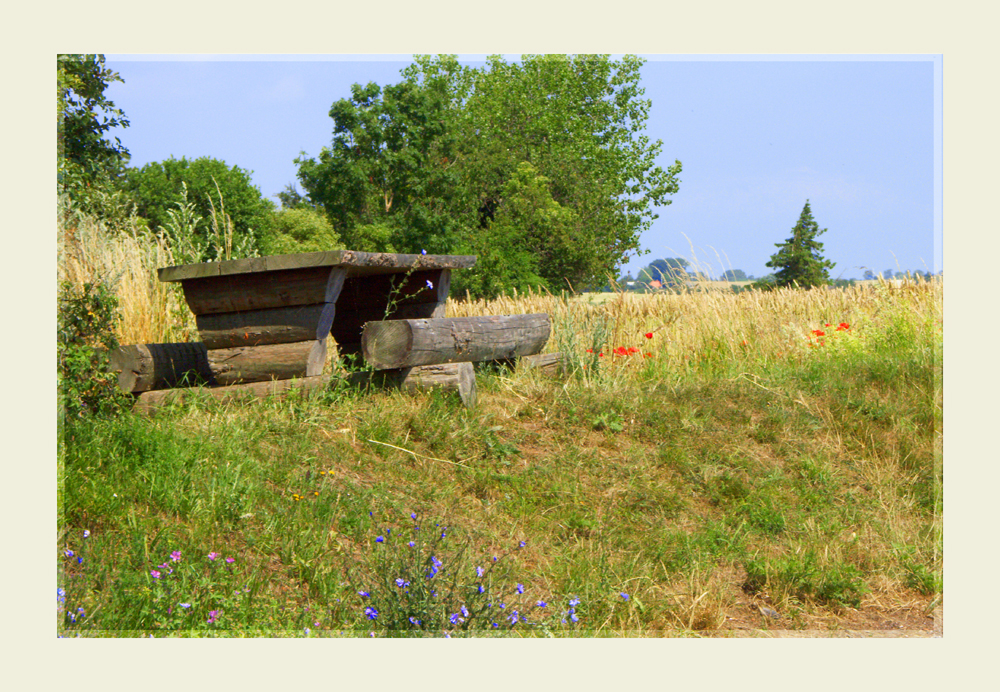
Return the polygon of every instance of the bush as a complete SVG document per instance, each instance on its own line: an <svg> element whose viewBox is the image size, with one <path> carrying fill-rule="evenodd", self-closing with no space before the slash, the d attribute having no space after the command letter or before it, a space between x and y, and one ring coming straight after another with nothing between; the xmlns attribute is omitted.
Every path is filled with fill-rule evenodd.
<svg viewBox="0 0 1000 692"><path fill-rule="evenodd" d="M71 417L82 417L88 414L102 415L117 412L126 400L118 386L116 376L108 370L108 353L118 347L113 326L116 318L117 299L111 290L101 283L86 283L78 289L63 281L58 298L58 389L61 402L61 413Z"/></svg>
<svg viewBox="0 0 1000 692"><path fill-rule="evenodd" d="M293 208L274 213L272 229L273 233L265 250L267 254L290 254L344 249L344 244L323 213L309 208Z"/></svg>

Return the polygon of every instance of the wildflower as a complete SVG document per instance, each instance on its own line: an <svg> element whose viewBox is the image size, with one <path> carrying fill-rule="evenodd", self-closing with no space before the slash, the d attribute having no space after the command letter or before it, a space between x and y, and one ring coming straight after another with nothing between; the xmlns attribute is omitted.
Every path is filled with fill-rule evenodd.
<svg viewBox="0 0 1000 692"><path fill-rule="evenodd" d="M365 608L364 613L368 619L373 620L377 618L379 614L377 610L369 606Z"/></svg>
<svg viewBox="0 0 1000 692"><path fill-rule="evenodd" d="M427 254L425 249L422 249L421 252L422 255L426 255Z"/></svg>
<svg viewBox="0 0 1000 692"><path fill-rule="evenodd" d="M845 331L849 330L850 326L849 324L842 322L837 326L837 331Z"/></svg>
<svg viewBox="0 0 1000 692"><path fill-rule="evenodd" d="M309 636L310 634L310 630L307 626L305 629L304 627L304 634L305 636Z"/></svg>
<svg viewBox="0 0 1000 692"><path fill-rule="evenodd" d="M569 606L574 607L580 603L580 601L578 598L574 598L569 601Z"/></svg>
<svg viewBox="0 0 1000 692"><path fill-rule="evenodd" d="M825 336L825 332L821 330L814 330L813 329L812 334L818 337L822 337Z"/></svg>
<svg viewBox="0 0 1000 692"><path fill-rule="evenodd" d="M478 593L482 594L485 590L482 584L479 584L478 587Z"/></svg>
<svg viewBox="0 0 1000 692"><path fill-rule="evenodd" d="M627 593L621 591L619 595L623 598L623 600L627 601L631 598L630 597Z"/></svg>
<svg viewBox="0 0 1000 692"><path fill-rule="evenodd" d="M426 282L428 289L433 289L433 283L429 280L426 281Z"/></svg>
<svg viewBox="0 0 1000 692"><path fill-rule="evenodd" d="M235 558L230 557L226 557L225 560L225 561L227 564L231 564L235 562Z"/></svg>
<svg viewBox="0 0 1000 692"><path fill-rule="evenodd" d="M217 618L218 614L218 610L212 610L209 614L209 618L207 622L210 624L215 622Z"/></svg>
<svg viewBox="0 0 1000 692"><path fill-rule="evenodd" d="M484 573L484 571L481 566L477 566L476 569L476 573L478 577L482 577Z"/></svg>
<svg viewBox="0 0 1000 692"><path fill-rule="evenodd" d="M214 561L218 556L219 558L219 554L213 551L214 552L210 552L207 556L210 561Z"/></svg>
<svg viewBox="0 0 1000 692"><path fill-rule="evenodd" d="M579 618L578 617L575 613L576 612L571 612L569 615L571 621L573 622L577 622Z"/></svg>
<svg viewBox="0 0 1000 692"><path fill-rule="evenodd" d="M413 547L416 545L414 541L410 541L408 544L408 546L412 548Z"/></svg>
<svg viewBox="0 0 1000 692"><path fill-rule="evenodd" d="M376 539L376 543L380 543L384 542L384 537L382 536L378 536Z"/></svg>
<svg viewBox="0 0 1000 692"><path fill-rule="evenodd" d="M368 598L370 597L370 593L365 591L358 591L358 594L364 598Z"/></svg>
<svg viewBox="0 0 1000 692"><path fill-rule="evenodd" d="M625 347L621 346L615 349L614 352L615 355L622 356L628 355L629 352Z"/></svg>
<svg viewBox="0 0 1000 692"><path fill-rule="evenodd" d="M524 589L523 584L519 583L516 586L516 590L518 594L522 594L524 593Z"/></svg>
<svg viewBox="0 0 1000 692"><path fill-rule="evenodd" d="M409 622L414 625L419 626L421 623L421 621L412 616L410 617L409 618Z"/></svg>
<svg viewBox="0 0 1000 692"><path fill-rule="evenodd" d="M67 557L73 557L74 555L73 551L69 549L66 549L64 553Z"/></svg>
<svg viewBox="0 0 1000 692"><path fill-rule="evenodd" d="M85 529L83 533L83 537L87 539L90 535L90 533L89 529Z"/></svg>
<svg viewBox="0 0 1000 692"><path fill-rule="evenodd" d="M519 542L519 546L520 548L524 548L526 546L526 542L522 540L522 541Z"/></svg>
<svg viewBox="0 0 1000 692"><path fill-rule="evenodd" d="M644 357L652 357L653 354L649 352L648 352L644 354Z"/></svg>
<svg viewBox="0 0 1000 692"><path fill-rule="evenodd" d="M66 593L65 589L61 587L57 589L57 599L59 603L65 603Z"/></svg>
<svg viewBox="0 0 1000 692"><path fill-rule="evenodd" d="M173 551L170 555L171 562L172 561L177 562L181 561L182 557L180 551Z"/></svg>
<svg viewBox="0 0 1000 692"><path fill-rule="evenodd" d="M593 353L593 349L586 349L586 352L589 353Z"/></svg>
<svg viewBox="0 0 1000 692"><path fill-rule="evenodd" d="M161 578L161 574L159 571L155 570L150 570L150 575L155 579L159 579Z"/></svg>
<svg viewBox="0 0 1000 692"><path fill-rule="evenodd" d="M411 513L410 518L414 520L417 518L415 513Z"/></svg>
<svg viewBox="0 0 1000 692"><path fill-rule="evenodd" d="M509 619L512 625L516 623L519 619L519 614L517 610L514 610L508 619Z"/></svg>
<svg viewBox="0 0 1000 692"><path fill-rule="evenodd" d="M189 609L191 607L191 603L179 603L178 605L183 608L185 609Z"/></svg>
<svg viewBox="0 0 1000 692"><path fill-rule="evenodd" d="M452 624L458 624L458 623L463 621L463 618L460 617L458 613L453 613L453 614L449 616L449 619Z"/></svg>
<svg viewBox="0 0 1000 692"><path fill-rule="evenodd" d="M599 357L603 357L604 356L603 352L599 352L598 355Z"/></svg>
<svg viewBox="0 0 1000 692"><path fill-rule="evenodd" d="M536 607L540 607L542 608L547 607L547 603L541 600L540 600L535 603Z"/></svg>
<svg viewBox="0 0 1000 692"><path fill-rule="evenodd" d="M466 607L467 606L462 605L460 609L464 617L468 618L470 614Z"/></svg>
<svg viewBox="0 0 1000 692"><path fill-rule="evenodd" d="M401 588L404 588L410 585L410 582L405 580L402 578L396 578L395 581L396 585Z"/></svg>
<svg viewBox="0 0 1000 692"><path fill-rule="evenodd" d="M653 333L651 332L647 333L646 332L645 337L648 339L652 339L653 337Z"/></svg>

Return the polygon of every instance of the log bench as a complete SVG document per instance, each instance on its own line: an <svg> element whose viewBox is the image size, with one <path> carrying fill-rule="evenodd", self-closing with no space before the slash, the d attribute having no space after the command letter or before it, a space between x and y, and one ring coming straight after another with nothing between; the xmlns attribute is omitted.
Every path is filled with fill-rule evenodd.
<svg viewBox="0 0 1000 692"><path fill-rule="evenodd" d="M538 356L550 336L548 314L444 318L452 270L475 266L475 256L385 254L342 250L167 267L158 271L160 281L181 283L186 302L194 314L202 342L185 344L147 344L124 346L111 355L111 368L118 373L120 388L138 395L137 408L145 411L184 396L180 388L208 384L210 396L222 399L243 395L262 396L296 390L313 391L330 381L322 376L329 338L333 337L341 353L360 353L376 372L354 373L347 378L353 385L393 387L406 391L439 387L458 392L467 407L476 404L475 377L470 363L485 361L512 363L519 358L542 358L536 365L549 372L558 367L559 355Z"/></svg>

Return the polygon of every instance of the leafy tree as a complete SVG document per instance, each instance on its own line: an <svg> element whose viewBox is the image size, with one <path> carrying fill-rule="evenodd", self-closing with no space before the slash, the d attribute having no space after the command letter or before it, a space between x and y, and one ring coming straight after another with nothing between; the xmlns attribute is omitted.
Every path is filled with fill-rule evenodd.
<svg viewBox="0 0 1000 692"><path fill-rule="evenodd" d="M272 233L264 250L266 254L290 254L345 249L343 244L326 217L322 212L306 207L287 208L275 213L272 228Z"/></svg>
<svg viewBox="0 0 1000 692"><path fill-rule="evenodd" d="M723 273L722 278L723 280L732 282L739 281L746 281L751 279L740 269L735 270L727 270Z"/></svg>
<svg viewBox="0 0 1000 692"><path fill-rule="evenodd" d="M299 178L311 202L323 205L337 232L351 248L479 254L481 270L498 272L488 280L472 271L456 275L456 289L486 295L516 287L539 285L556 291L570 284L577 289L604 284L630 251L639 249L638 235L656 219L653 207L667 205L679 186L680 162L664 171L654 163L663 143L651 143L643 133L650 105L638 85L641 60L629 56L615 63L606 56L524 56L520 64L509 64L495 55L482 70L462 67L454 56L419 57L402 72L403 82L382 89L375 84L353 85L351 98L333 103L334 139L315 159L299 156Z"/></svg>
<svg viewBox="0 0 1000 692"><path fill-rule="evenodd" d="M192 227L201 240L207 240L211 230L210 218L227 216L231 219L234 242L245 245L252 238L251 246L258 243L266 247L270 235L274 203L262 197L260 190L252 184L249 172L210 157L201 157L193 160L170 158L161 162L152 162L140 168L131 168L126 171L124 188L134 201L138 214L147 219L153 227L166 227L170 220L170 211L176 209L185 188L196 215L206 221Z"/></svg>
<svg viewBox="0 0 1000 692"><path fill-rule="evenodd" d="M110 141L104 137L116 127L126 127L130 124L123 111L105 96L104 92L111 82L125 82L118 73L106 68L104 56L94 54L57 56L57 180L60 191L87 206L88 194L94 187L109 188L118 177L129 158L129 153L117 137Z"/></svg>
<svg viewBox="0 0 1000 692"><path fill-rule="evenodd" d="M836 265L821 256L823 245L815 239L828 229L820 229L813 218L808 199L790 236L784 243L776 244L779 249L765 265L777 269L774 275L776 287L792 286L805 287L821 286L830 282L829 269Z"/></svg>

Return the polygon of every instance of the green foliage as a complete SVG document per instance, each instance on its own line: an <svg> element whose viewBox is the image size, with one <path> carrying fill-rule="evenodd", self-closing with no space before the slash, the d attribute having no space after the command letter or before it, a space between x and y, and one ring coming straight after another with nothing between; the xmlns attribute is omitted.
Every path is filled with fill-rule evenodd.
<svg viewBox="0 0 1000 692"><path fill-rule="evenodd" d="M130 126L124 112L103 94L111 82L124 82L117 73L104 67L105 60L103 55L60 54L57 58L57 137L58 185L60 192L66 193L79 205L89 211L93 210L92 196L99 190L110 190L129 157L129 153L116 136L113 141L104 138L113 128Z"/></svg>
<svg viewBox="0 0 1000 692"><path fill-rule="evenodd" d="M299 157L299 178L312 203L322 205L345 244L364 250L392 248L401 252L466 253L480 255L480 271L459 273L454 288L487 297L510 289L540 286L557 291L571 284L576 290L604 283L629 252L639 249L638 237L656 218L653 207L666 205L679 186L680 162L665 171L654 164L662 145L642 135L650 106L638 85L641 60L628 56L616 62L605 56L524 56L520 64L509 64L495 55L484 69L463 68L453 56L420 57L402 72L403 82L388 87L354 85L351 98L336 101L329 112L334 121L334 141L315 158Z"/></svg>
<svg viewBox="0 0 1000 692"><path fill-rule="evenodd" d="M77 289L65 281L60 287L58 299L58 326L57 341L59 394L61 402L60 415L77 418L87 415L104 415L119 411L126 399L117 384L117 377L108 369L108 353L119 346L113 331L116 318L117 298L104 284L86 284Z"/></svg>
<svg viewBox="0 0 1000 692"><path fill-rule="evenodd" d="M219 236L216 247L225 247L224 232L218 226L225 226L227 216L231 223L229 246L243 246L251 256L259 245L266 246L271 230L274 204L262 196L259 189L252 184L249 172L210 157L201 157L193 160L170 158L161 162L152 162L138 169L132 168L126 172L124 188L134 201L138 214L147 219L153 228L166 228L172 221L172 213L179 203L191 205L192 217L217 221L189 225L186 230L198 237L186 241L208 253L212 234ZM204 253L200 261L219 259Z"/></svg>
<svg viewBox="0 0 1000 692"><path fill-rule="evenodd" d="M792 236L783 243L774 245L780 249L765 265L777 269L775 276L775 284L780 287L796 286L806 288L828 284L830 279L828 270L836 265L822 257L823 244L815 239L828 229L820 229L813 218L808 199L792 232Z"/></svg>
<svg viewBox="0 0 1000 692"><path fill-rule="evenodd" d="M266 254L289 254L336 250L345 247L325 215L321 212L304 206L287 208L275 213L268 245L265 249Z"/></svg>

